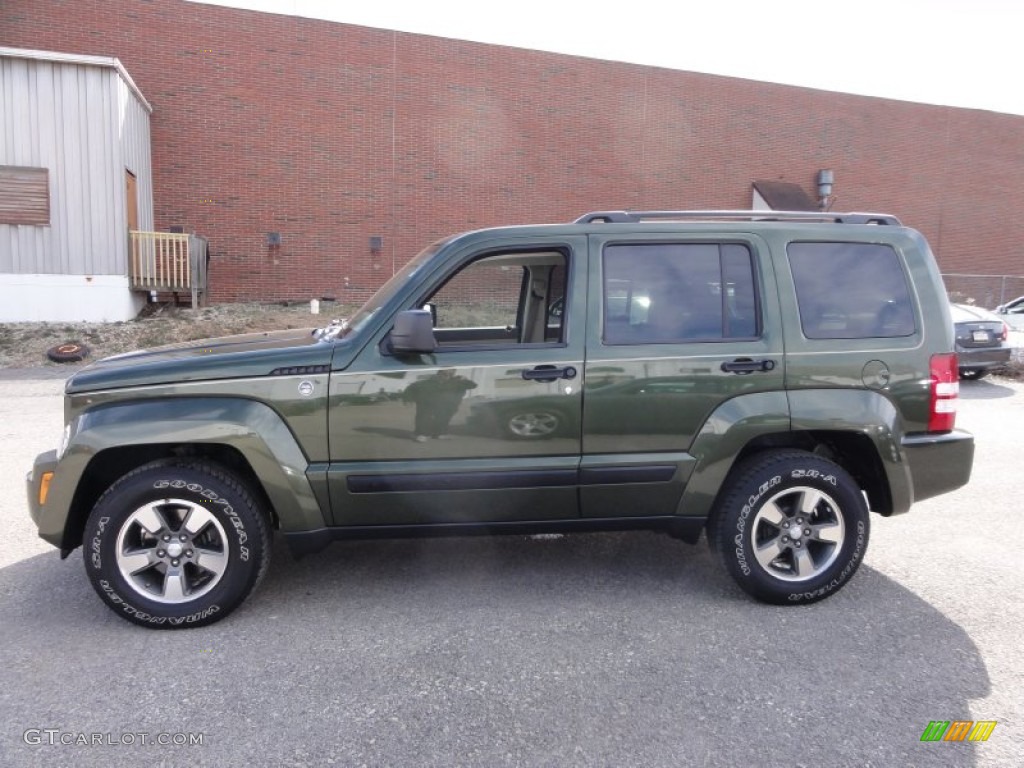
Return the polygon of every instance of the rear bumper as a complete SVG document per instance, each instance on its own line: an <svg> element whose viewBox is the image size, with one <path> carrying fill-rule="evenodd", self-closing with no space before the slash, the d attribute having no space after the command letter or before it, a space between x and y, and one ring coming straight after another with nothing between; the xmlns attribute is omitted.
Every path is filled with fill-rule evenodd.
<svg viewBox="0 0 1024 768"><path fill-rule="evenodd" d="M903 438L902 447L911 478L913 493L911 500L915 502L955 490L967 484L972 471L974 451L974 438L970 433L960 430L955 430L950 433L914 435Z"/></svg>
<svg viewBox="0 0 1024 768"><path fill-rule="evenodd" d="M958 365L960 369L986 369L1005 364L1011 359L1011 347L986 348L972 349L958 346L957 351Z"/></svg>

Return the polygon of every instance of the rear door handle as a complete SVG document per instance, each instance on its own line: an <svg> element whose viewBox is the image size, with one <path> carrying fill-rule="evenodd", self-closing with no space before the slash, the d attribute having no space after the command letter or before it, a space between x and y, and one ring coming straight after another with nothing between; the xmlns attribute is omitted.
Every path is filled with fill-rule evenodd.
<svg viewBox="0 0 1024 768"><path fill-rule="evenodd" d="M758 360L754 360L747 358L742 358L731 361L721 363L721 371L739 374L746 374L756 372L766 372L771 371L775 368L776 362L770 359Z"/></svg>
<svg viewBox="0 0 1024 768"><path fill-rule="evenodd" d="M539 365L532 369L524 369L521 373L523 379L549 382L554 381L560 378L569 379L573 379L577 374L576 368L571 366L559 367L552 365Z"/></svg>

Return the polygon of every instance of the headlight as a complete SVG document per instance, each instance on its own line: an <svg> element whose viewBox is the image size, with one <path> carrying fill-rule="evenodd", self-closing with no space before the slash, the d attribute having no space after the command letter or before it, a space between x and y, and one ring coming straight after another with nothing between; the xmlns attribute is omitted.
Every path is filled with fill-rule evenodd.
<svg viewBox="0 0 1024 768"><path fill-rule="evenodd" d="M57 459L61 460L69 444L72 434L72 428L73 424L77 423L77 419L66 424L62 433L60 441L57 450Z"/></svg>

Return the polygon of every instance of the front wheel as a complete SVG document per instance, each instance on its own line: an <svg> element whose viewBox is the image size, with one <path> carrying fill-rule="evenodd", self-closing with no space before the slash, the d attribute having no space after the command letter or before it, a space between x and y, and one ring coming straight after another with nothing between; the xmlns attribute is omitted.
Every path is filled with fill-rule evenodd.
<svg viewBox="0 0 1024 768"><path fill-rule="evenodd" d="M841 466L804 451L785 451L756 455L736 469L728 481L727 490L717 503L710 522L709 537L731 575L745 591L761 601L776 604L810 603L831 595L848 582L862 561L869 537L868 508L858 485Z"/></svg>
<svg viewBox="0 0 1024 768"><path fill-rule="evenodd" d="M137 469L120 478L100 498L87 521L82 539L87 574L98 595L123 619L149 627L164 628L208 625L222 618L239 605L263 577L269 562L269 535L265 516L243 482L212 464L154 463Z"/></svg>

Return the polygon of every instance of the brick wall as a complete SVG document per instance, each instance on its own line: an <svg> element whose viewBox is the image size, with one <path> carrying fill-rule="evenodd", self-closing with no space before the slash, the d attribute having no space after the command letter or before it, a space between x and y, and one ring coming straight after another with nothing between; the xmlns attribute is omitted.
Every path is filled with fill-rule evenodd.
<svg viewBox="0 0 1024 768"><path fill-rule="evenodd" d="M929 237L944 272L1020 273L1024 237L1024 117L907 103L459 41L168 0L76 0L72 2L9 0L0 5L0 45L119 57L154 108L152 120L156 226L180 225L210 238L212 301L300 299L329 295L346 302L363 297L430 241L455 231L506 223L567 221L588 210L607 208L748 208L755 178L797 182L813 195L816 170L830 167L835 173L836 210L880 210L894 213ZM267 247L267 232L281 232L281 246ZM372 236L383 237L383 249L370 250Z"/></svg>

